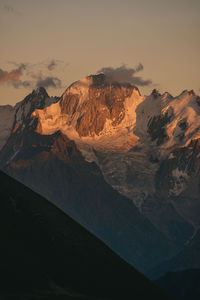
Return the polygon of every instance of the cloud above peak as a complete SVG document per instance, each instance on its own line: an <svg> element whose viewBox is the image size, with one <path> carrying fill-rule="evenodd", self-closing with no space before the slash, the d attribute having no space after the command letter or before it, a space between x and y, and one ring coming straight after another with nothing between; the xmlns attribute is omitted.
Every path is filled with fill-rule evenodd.
<svg viewBox="0 0 200 300"><path fill-rule="evenodd" d="M23 63L18 63L13 61L6 62L12 65L12 69L8 71L3 68L0 68L0 84L7 84L15 88L35 88L43 86L45 88L52 88L56 89L62 87L62 83L55 73L52 77L52 71L59 66L62 70L62 65L66 66L66 64L60 60L52 59L51 61L33 64Z"/></svg>
<svg viewBox="0 0 200 300"><path fill-rule="evenodd" d="M19 64L17 68L10 71L7 71L0 68L0 83L8 82L9 83L14 84L18 82L20 78L23 74L24 70L26 70L26 64Z"/></svg>
<svg viewBox="0 0 200 300"><path fill-rule="evenodd" d="M54 88L61 88L62 86L61 80L59 78L50 76L46 76L48 77L39 77L36 83L36 87L40 87L49 88L49 87Z"/></svg>
<svg viewBox="0 0 200 300"><path fill-rule="evenodd" d="M144 69L144 68L142 63L140 63L134 68L129 68L125 65L124 64L119 67L115 68L111 67L105 67L99 70L97 73L104 73L106 76L108 82L114 82L114 81L122 83L129 83L138 86L148 86L152 84L152 80L145 80L140 76L139 76L136 74Z"/></svg>

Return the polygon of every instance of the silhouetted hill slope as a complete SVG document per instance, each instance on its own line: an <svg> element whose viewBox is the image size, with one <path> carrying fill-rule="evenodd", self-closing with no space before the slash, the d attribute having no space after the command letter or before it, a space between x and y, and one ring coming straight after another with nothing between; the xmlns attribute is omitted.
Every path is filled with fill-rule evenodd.
<svg viewBox="0 0 200 300"><path fill-rule="evenodd" d="M13 299L20 299L15 297L17 295L29 295L27 299L35 299L38 295L42 296L46 299L55 299L54 295L58 299L146 299L152 297L155 299L170 299L164 293L151 282L124 261L111 250L106 245L69 217L49 202L23 185L1 172L0 173L1 190L0 213L0 286L1 296L6 295L12 295Z"/></svg>

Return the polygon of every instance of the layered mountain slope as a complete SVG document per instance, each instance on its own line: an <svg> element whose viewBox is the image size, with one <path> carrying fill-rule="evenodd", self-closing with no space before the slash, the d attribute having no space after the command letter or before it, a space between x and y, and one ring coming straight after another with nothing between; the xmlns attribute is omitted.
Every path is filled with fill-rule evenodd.
<svg viewBox="0 0 200 300"><path fill-rule="evenodd" d="M53 205L43 198L18 182L1 172L0 173L1 190L0 213L0 225L1 240L0 249L0 296L4 299L43 299L140 299L145 299L148 297L153 297L153 299L169 299L162 291L119 257L99 240Z"/></svg>
<svg viewBox="0 0 200 300"><path fill-rule="evenodd" d="M102 239L125 259L141 271L146 273L151 268L168 257L171 257L178 249L145 218L139 212L132 201L121 195L106 183L98 167L95 163L86 162L77 148L74 142L60 132L57 132L51 135L41 135L32 130L33 128L27 125L22 133L17 131L12 136L8 145L4 147L1 158L1 162L7 161L8 163L4 165L4 169L7 173L16 178L54 203L83 225ZM13 148L15 152L13 155Z"/></svg>

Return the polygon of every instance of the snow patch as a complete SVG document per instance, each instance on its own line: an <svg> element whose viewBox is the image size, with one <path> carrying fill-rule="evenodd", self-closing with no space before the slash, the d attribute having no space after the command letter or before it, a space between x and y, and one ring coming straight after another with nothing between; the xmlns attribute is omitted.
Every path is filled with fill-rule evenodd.
<svg viewBox="0 0 200 300"><path fill-rule="evenodd" d="M168 160L169 159L174 159L175 157L173 153L170 153Z"/></svg>

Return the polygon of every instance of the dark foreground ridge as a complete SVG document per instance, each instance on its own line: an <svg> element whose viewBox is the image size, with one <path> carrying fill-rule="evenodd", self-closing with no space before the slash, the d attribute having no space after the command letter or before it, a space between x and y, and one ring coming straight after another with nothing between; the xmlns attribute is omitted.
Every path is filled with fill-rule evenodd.
<svg viewBox="0 0 200 300"><path fill-rule="evenodd" d="M151 297L154 299L169 299L162 290L147 279L119 257L102 242L52 204L20 183L1 172L0 173L1 190L0 213L0 234L1 238L0 247L0 299L102 299L148 299Z"/></svg>

